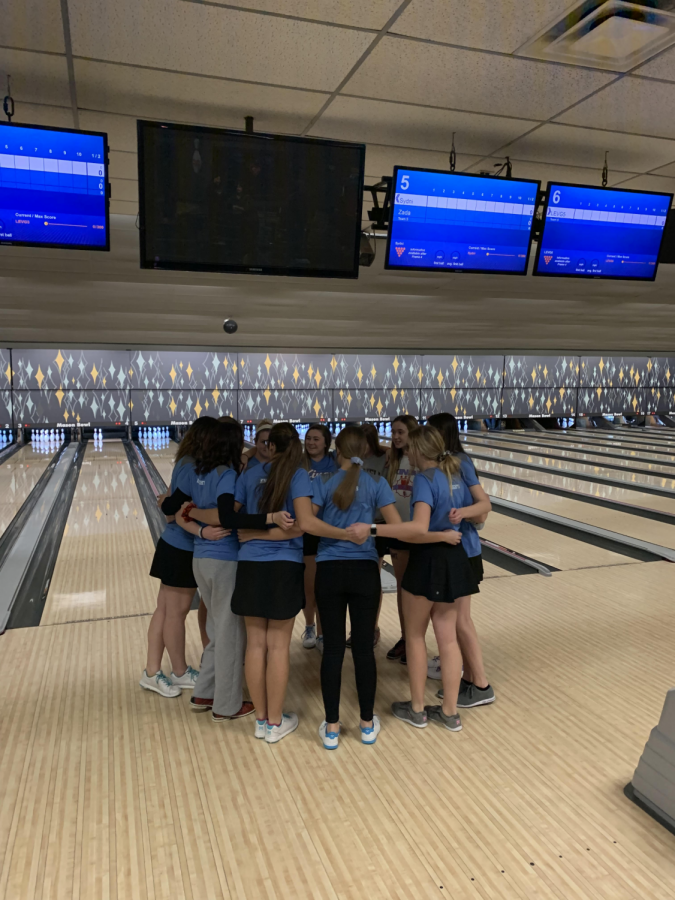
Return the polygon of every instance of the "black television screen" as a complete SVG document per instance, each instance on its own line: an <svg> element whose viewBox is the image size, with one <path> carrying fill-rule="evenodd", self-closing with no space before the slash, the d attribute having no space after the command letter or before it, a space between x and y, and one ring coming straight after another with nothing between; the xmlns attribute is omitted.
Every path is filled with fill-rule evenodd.
<svg viewBox="0 0 675 900"><path fill-rule="evenodd" d="M141 266L145 268L352 278L358 277L365 145L334 141L141 121L138 125Z"/></svg>
<svg viewBox="0 0 675 900"><path fill-rule="evenodd" d="M109 251L109 196L107 170L107 134L1 122L0 127L0 244Z"/></svg>

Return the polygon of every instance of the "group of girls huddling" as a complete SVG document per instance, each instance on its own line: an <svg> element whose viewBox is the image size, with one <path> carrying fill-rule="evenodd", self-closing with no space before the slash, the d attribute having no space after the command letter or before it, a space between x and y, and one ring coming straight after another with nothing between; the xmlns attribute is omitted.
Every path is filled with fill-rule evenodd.
<svg viewBox="0 0 675 900"><path fill-rule="evenodd" d="M373 745L382 726L374 712L377 676L374 649L380 638L381 566L390 553L396 580L401 637L386 656L408 666L411 699L392 703L393 716L421 729L431 720L454 732L462 729L458 709L487 705L496 699L486 675L469 604L484 574L478 530L492 508L469 458L463 452L454 416L441 412L421 427L411 415L393 420L391 447L382 448L374 425L346 426L335 439L323 424L309 427L304 448L292 424L260 422L253 448L244 452L242 427L233 419L199 418L179 444L169 492L158 499L168 524L157 546L150 574L161 581L156 610L149 625L147 663L140 685L167 698L192 689L191 706L197 711L211 710L214 722L255 715L255 737L274 744L298 728L297 714L284 711L292 633L297 614L304 609L303 647L321 651L321 687L326 716L318 731L327 750L339 744L341 674L346 647L352 650L360 712L361 742ZM197 587L201 595L200 626L204 648L200 672L188 665L185 658L185 620ZM424 706L426 678L441 677L440 704ZM426 634L431 620L440 655L428 661ZM169 677L160 669L165 648L173 666ZM250 699L244 699L244 675ZM352 632L347 637L347 612Z"/></svg>

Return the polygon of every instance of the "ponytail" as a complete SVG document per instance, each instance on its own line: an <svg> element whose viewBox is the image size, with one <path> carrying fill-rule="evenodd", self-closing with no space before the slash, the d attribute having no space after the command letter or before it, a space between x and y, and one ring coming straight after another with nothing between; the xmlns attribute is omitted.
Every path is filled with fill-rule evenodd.
<svg viewBox="0 0 675 900"><path fill-rule="evenodd" d="M413 453L435 463L447 478L452 491L452 479L460 470L460 460L445 448L445 442L440 431L432 426L420 426L410 434L410 448Z"/></svg>
<svg viewBox="0 0 675 900"><path fill-rule="evenodd" d="M346 426L338 435L336 439L336 447L343 460L350 459L352 464L332 495L333 504L340 510L347 510L354 501L356 491L359 481L363 464L363 458L366 452L368 444L365 436L359 427L353 426Z"/></svg>
<svg viewBox="0 0 675 900"><path fill-rule="evenodd" d="M276 452L271 462L269 476L261 491L258 507L259 513L271 513L283 509L293 476L302 463L302 446L296 429L288 423L278 423L271 428L268 439L270 444L274 444Z"/></svg>

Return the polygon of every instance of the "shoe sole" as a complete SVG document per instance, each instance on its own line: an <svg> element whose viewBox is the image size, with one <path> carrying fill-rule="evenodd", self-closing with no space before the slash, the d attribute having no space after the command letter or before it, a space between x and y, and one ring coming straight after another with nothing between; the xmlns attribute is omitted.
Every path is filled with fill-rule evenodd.
<svg viewBox="0 0 675 900"><path fill-rule="evenodd" d="M152 686L149 686L139 682L140 687L145 690L157 693L159 695L167 699L175 699L181 696L180 691L177 695L168 694L164 693L157 688Z"/></svg>
<svg viewBox="0 0 675 900"><path fill-rule="evenodd" d="M315 643L311 644L305 644L303 641L303 648L306 649L314 649L316 645Z"/></svg>
<svg viewBox="0 0 675 900"><path fill-rule="evenodd" d="M333 746L329 746L322 742L322 746L327 750L337 750L339 745L337 743Z"/></svg>
<svg viewBox="0 0 675 900"><path fill-rule="evenodd" d="M442 680L442 676L440 672L437 674L428 672L427 677L428 678L434 680Z"/></svg>
<svg viewBox="0 0 675 900"><path fill-rule="evenodd" d="M239 715L227 716L216 718L212 717L212 721L218 724L222 722L242 719L254 713L256 709L254 709L249 712Z"/></svg>
<svg viewBox="0 0 675 900"><path fill-rule="evenodd" d="M410 725L419 729L428 727L428 721L421 724L417 724L410 719L409 718L400 716L393 712L394 717Z"/></svg>
<svg viewBox="0 0 675 900"><path fill-rule="evenodd" d="M197 713L206 712L212 710L212 706L207 706L197 705L190 703L190 707L193 711Z"/></svg>
<svg viewBox="0 0 675 900"><path fill-rule="evenodd" d="M490 704L496 701L496 697L492 697L492 698L481 700L477 702L465 705L458 703L456 707L463 709L468 709Z"/></svg>
<svg viewBox="0 0 675 900"><path fill-rule="evenodd" d="M293 728L281 735L277 737L273 740L269 740L265 734L265 741L270 744L274 744L280 742L284 738L294 732L299 726L299 722L297 722Z"/></svg>

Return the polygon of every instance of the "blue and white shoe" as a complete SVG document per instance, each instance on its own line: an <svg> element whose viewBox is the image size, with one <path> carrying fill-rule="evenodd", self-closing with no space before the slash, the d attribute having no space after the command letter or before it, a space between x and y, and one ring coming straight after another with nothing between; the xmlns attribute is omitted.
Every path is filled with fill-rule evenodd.
<svg viewBox="0 0 675 900"><path fill-rule="evenodd" d="M363 744L375 744L376 741L381 729L380 721L378 716L374 715L373 718L373 726L370 728L360 728L361 732L361 739Z"/></svg>
<svg viewBox="0 0 675 900"><path fill-rule="evenodd" d="M139 683L142 689L155 692L166 698L174 698L180 696L181 692L179 687L174 685L170 679L160 670L154 675L149 676L145 669Z"/></svg>
<svg viewBox="0 0 675 900"><path fill-rule="evenodd" d="M323 744L324 748L330 750L338 749L339 735L340 732L327 732L327 723L324 719L320 726L318 732Z"/></svg>
<svg viewBox="0 0 675 900"><path fill-rule="evenodd" d="M265 739L267 743L276 743L297 729L299 723L297 714L293 713L283 713L281 724L273 725L268 722L265 729Z"/></svg>
<svg viewBox="0 0 675 900"><path fill-rule="evenodd" d="M316 644L316 625L313 624L305 627L302 636L302 644L305 649L313 649Z"/></svg>
<svg viewBox="0 0 675 900"><path fill-rule="evenodd" d="M256 719L255 724L255 730L254 735L256 739L265 739L266 733L267 720L260 720Z"/></svg>
<svg viewBox="0 0 675 900"><path fill-rule="evenodd" d="M185 673L179 677L172 672L171 677L172 684L182 690L193 690L199 675L199 671L189 666L188 666Z"/></svg>

